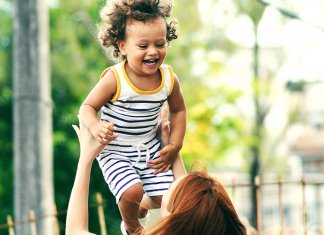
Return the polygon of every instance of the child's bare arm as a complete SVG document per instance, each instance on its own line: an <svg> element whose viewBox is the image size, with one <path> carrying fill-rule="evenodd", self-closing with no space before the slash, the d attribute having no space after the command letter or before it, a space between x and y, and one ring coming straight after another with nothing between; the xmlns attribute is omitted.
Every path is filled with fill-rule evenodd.
<svg viewBox="0 0 324 235"><path fill-rule="evenodd" d="M108 71L91 91L81 106L79 112L79 116L80 120L84 123L85 127L89 129L95 138L102 144L107 144L111 141L116 138L116 134L114 134L113 129L113 124L103 121L98 120L98 113L100 109L107 101L111 100L115 93L117 89L117 83L113 71Z"/></svg>
<svg viewBox="0 0 324 235"><path fill-rule="evenodd" d="M168 101L170 113L170 125L171 131L170 135L169 144L173 145L179 152L182 147L186 129L186 108L184 99L178 79L175 79L175 81L173 91L171 95L169 96Z"/></svg>
<svg viewBox="0 0 324 235"><path fill-rule="evenodd" d="M160 156L158 159L150 161L148 166L156 170L155 172L156 174L170 168L172 163L179 152L182 146L185 133L186 125L186 111L185 104L182 92L180 87L179 80L175 79L174 87L172 92L168 99L168 101L170 112L170 124L171 132L169 142L160 152Z"/></svg>

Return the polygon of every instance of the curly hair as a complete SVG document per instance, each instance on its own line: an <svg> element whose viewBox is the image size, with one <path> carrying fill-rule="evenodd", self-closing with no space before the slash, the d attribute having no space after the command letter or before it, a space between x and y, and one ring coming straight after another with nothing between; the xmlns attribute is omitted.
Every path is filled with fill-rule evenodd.
<svg viewBox="0 0 324 235"><path fill-rule="evenodd" d="M135 20L144 22L149 21L158 17L163 17L165 20L170 17L170 13L172 8L172 4L171 0L110 0L111 3L107 0L106 4L101 11L100 15L101 23L101 27L99 31L99 40L103 47L109 48L112 47L113 49L113 56L116 58L120 57L124 59L126 58L120 53L118 46L118 41L124 41L126 34L126 28L127 20ZM167 30L167 34L166 38L167 42L177 38L176 21L166 22Z"/></svg>

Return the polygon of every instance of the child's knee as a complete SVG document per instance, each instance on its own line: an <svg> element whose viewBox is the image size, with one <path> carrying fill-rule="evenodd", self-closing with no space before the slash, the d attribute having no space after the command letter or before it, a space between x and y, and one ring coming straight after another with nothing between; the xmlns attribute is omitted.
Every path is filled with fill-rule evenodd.
<svg viewBox="0 0 324 235"><path fill-rule="evenodd" d="M121 201L126 201L134 203L136 203L140 204L141 201L143 197L144 193L143 188L141 183L136 183L127 189L121 196Z"/></svg>

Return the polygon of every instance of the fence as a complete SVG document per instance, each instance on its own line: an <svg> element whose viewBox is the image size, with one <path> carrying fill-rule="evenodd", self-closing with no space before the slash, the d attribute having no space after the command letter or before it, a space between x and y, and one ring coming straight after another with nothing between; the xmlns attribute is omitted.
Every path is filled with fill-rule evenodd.
<svg viewBox="0 0 324 235"><path fill-rule="evenodd" d="M324 224L322 212L324 209L322 206L321 202L324 203L324 191L324 181L305 180L305 178L301 178L301 180L297 181L284 181L279 177L274 181L265 182L261 182L259 177L256 177L254 184L237 184L233 180L231 184L225 186L230 189L232 202L235 202L237 198L236 191L237 193L238 188L248 188L255 187L256 197L256 203L257 213L256 218L257 222L256 224L256 228L249 227L250 234L264 235L265 234L275 234L284 235L288 234L295 235L299 234L308 235L312 234L317 235L324 235ZM290 198L300 196L301 202L300 221L302 221L301 229L296 229L294 230L286 226L285 225L285 215L284 191L283 189L289 185L301 186L300 195L295 195L291 192L292 195L285 196ZM265 227L263 222L263 217L265 217L265 214L262 209L263 209L264 205L262 205L263 200L267 195L261 190L263 190L270 186L275 186L277 189L276 199L278 207L279 215L277 219L280 225L276 228ZM308 216L311 213L308 213L307 197L307 193L306 186L312 186L316 187L316 191L320 193L317 196L317 203L316 208L318 216L318 223L316 229L312 229L312 231L310 231ZM272 195L268 195L268 199ZM323 189L322 193L320 189Z"/></svg>
<svg viewBox="0 0 324 235"><path fill-rule="evenodd" d="M297 234L291 231L289 232L285 229L284 222L285 218L283 196L283 186L290 185L301 185L301 203L302 207L301 216L303 232L299 230L300 234L307 235L313 234L324 235L324 222L322 222L321 203L316 207L319 211L319 225L317 229L311 233L308 226L308 218L306 196L306 186L311 185L318 187L324 187L324 181L308 181L303 178L299 181L284 181L279 178L275 181L271 182L260 182L258 176L255 180L254 184L239 184L234 181L230 184L224 186L229 190L232 201L237 201L237 190L244 188L252 189L250 187L255 187L256 196L257 220L256 228L247 225L248 229L248 234L258 234L256 235L275 234L283 235L290 234ZM277 231L273 231L269 232L269 229L263 227L262 222L263 217L262 210L262 189L271 185L276 186L278 190L277 197L279 213L279 223L280 225ZM28 218L24 221L18 221L14 222L11 215L8 215L6 224L0 224L0 230L7 230L9 235L15 235L14 227L28 223L30 228L31 235L37 235L36 226L36 221L40 220L47 217L52 217L53 219L55 235L60 235L60 229L58 219L58 215L66 214L66 210L64 211L57 212L56 208L54 205L52 214L36 217L33 211L29 211ZM108 235L105 222L104 208L105 204L100 193L96 193L96 202L94 206L97 208L98 217L100 228L100 235ZM319 199L324 198L319 195Z"/></svg>

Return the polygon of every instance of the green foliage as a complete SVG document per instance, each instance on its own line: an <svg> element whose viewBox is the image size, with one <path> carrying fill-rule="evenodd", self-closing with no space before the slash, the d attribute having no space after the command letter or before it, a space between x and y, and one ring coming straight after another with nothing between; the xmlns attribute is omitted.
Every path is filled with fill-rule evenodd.
<svg viewBox="0 0 324 235"><path fill-rule="evenodd" d="M0 32L0 154L1 152L0 168L0 224L5 223L6 214L12 214L13 210L13 174L12 176L13 160L12 153L13 149L12 140L13 136L12 129L12 91L11 86L12 78L12 33L11 29L12 23L12 18L8 11L0 9L0 25L1 23ZM0 230L0 235L4 232Z"/></svg>
<svg viewBox="0 0 324 235"><path fill-rule="evenodd" d="M197 87L191 86L191 92L195 96L187 96L190 103L188 106L188 120L186 137L184 146L182 150L182 154L188 164L190 165L198 160L206 162L210 166L226 157L226 152L239 148L242 149L248 140L247 129L243 119L239 119L239 113L236 106L238 98L242 96L239 91L231 90L226 87L211 88L206 86L201 85Z"/></svg>

